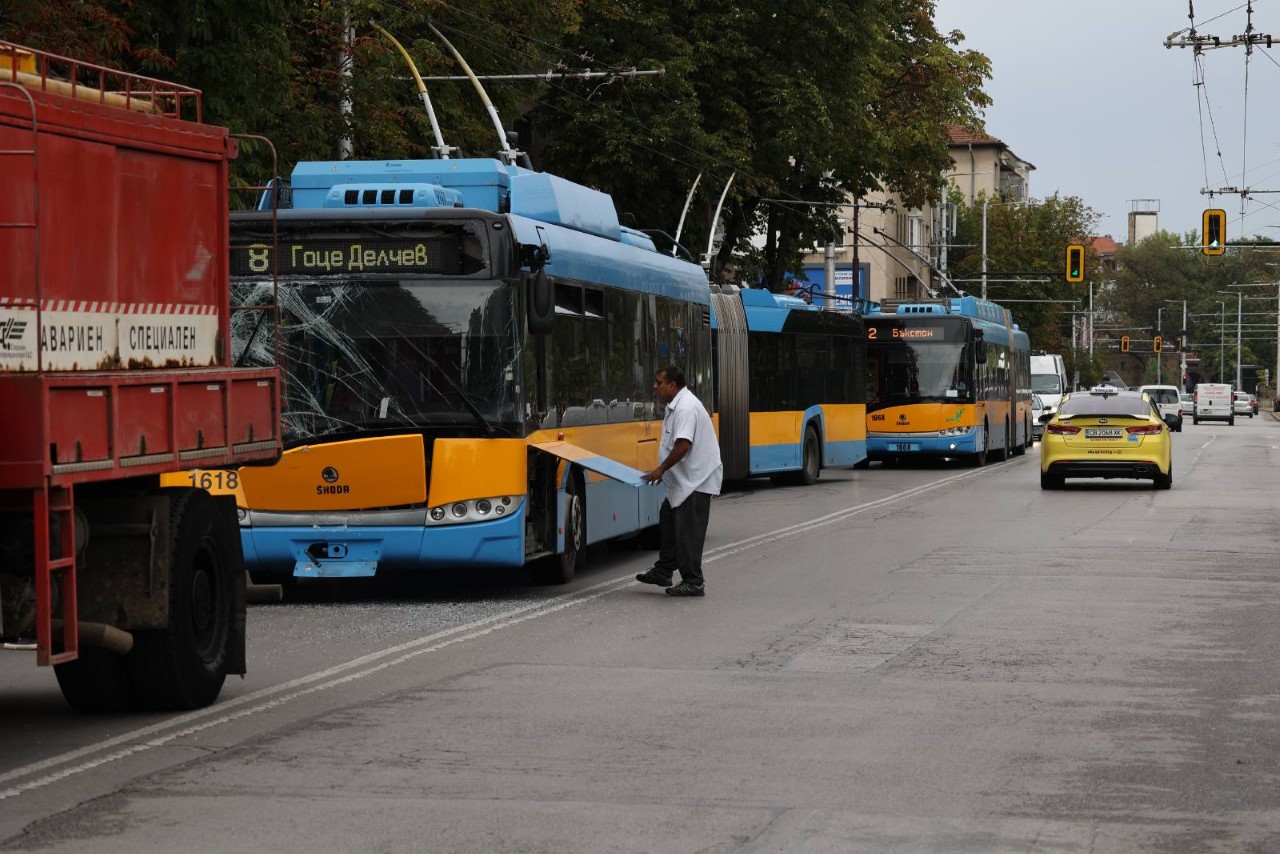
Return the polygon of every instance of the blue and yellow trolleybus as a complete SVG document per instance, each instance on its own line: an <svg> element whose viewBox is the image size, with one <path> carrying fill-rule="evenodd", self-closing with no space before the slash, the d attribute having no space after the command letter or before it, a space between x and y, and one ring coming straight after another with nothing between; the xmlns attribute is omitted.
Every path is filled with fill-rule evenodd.
<svg viewBox="0 0 1280 854"><path fill-rule="evenodd" d="M278 350L286 369L284 436L287 450L278 465L238 471L236 482L246 560L256 575L311 577L369 576L381 567L520 566L538 557L541 573L553 580L570 579L587 544L655 525L662 490L636 485L636 471L655 468L660 427L651 386L656 367L680 363L696 393L710 399L711 355L708 282L700 267L657 252L647 236L620 226L610 197L570 182L493 159L300 163L293 172L288 206L232 215L233 298L241 305L279 305L280 339L246 311L236 332L237 360L254 365Z"/></svg>
<svg viewBox="0 0 1280 854"><path fill-rule="evenodd" d="M701 267L661 253L644 233L620 226L610 197L562 179L494 159L299 163L279 204L231 216L233 301L280 312L278 337L261 312L239 312L234 357L243 365L280 361L286 370L282 460L275 466L189 475L197 485L237 493L246 563L261 579L369 576L392 567L533 566L546 581L568 581L589 544L655 526L664 488L638 484L638 473L656 468L662 416L651 387L656 368L678 363L699 399L716 406L728 478L770 475L807 484L824 465L852 465L865 458L864 327L856 317L821 312L800 301L760 291L712 290Z"/></svg>
<svg viewBox="0 0 1280 854"><path fill-rule="evenodd" d="M981 467L991 454L1001 459L1022 454L1032 444L1029 337L1013 323L1009 312L997 304L969 296L943 301L904 304L867 315L869 377L867 393L868 459L890 462L913 456L957 457Z"/></svg>
<svg viewBox="0 0 1280 854"><path fill-rule="evenodd" d="M852 467L866 459L866 329L860 317L851 313L823 311L799 299L758 289L723 288L712 293L716 406L726 478L735 479L768 474L778 483L811 484L817 479L822 467Z"/></svg>

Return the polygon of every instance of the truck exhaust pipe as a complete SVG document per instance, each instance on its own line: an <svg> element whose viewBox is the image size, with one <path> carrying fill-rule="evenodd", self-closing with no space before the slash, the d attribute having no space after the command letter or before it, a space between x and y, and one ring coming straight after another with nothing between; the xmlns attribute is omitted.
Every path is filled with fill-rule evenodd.
<svg viewBox="0 0 1280 854"><path fill-rule="evenodd" d="M77 630L80 643L84 646L99 648L117 655L128 655L134 644L134 638L131 632L104 623L85 621L77 621ZM63 621L56 619L51 622L56 632L62 629Z"/></svg>

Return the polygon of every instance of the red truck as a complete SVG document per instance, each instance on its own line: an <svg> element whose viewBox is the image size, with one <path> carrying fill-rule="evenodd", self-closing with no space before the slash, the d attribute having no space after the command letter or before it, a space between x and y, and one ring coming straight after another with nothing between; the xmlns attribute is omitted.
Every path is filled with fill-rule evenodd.
<svg viewBox="0 0 1280 854"><path fill-rule="evenodd" d="M0 634L9 649L34 646L38 666L52 665L64 697L79 711L198 708L214 702L228 673L245 673L245 577L235 502L195 487L161 487L161 474L274 461L280 453L278 370L235 368L232 358L228 254L228 172L236 149L228 130L202 123L200 91L0 42L0 421Z"/></svg>

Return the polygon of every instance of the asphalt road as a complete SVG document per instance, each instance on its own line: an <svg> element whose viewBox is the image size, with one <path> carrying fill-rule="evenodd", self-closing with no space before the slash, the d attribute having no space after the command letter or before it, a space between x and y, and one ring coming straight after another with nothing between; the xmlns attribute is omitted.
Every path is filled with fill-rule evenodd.
<svg viewBox="0 0 1280 854"><path fill-rule="evenodd" d="M1062 492L1040 491L1036 453L977 471L944 464L829 472L814 487L737 489L713 503L705 599L674 599L631 579L652 560L651 553L601 550L568 588L542 588L503 573L308 591L301 601L250 610L250 676L228 684L218 705L189 715L88 718L66 711L50 674L19 653L0 654L0 849L64 852L256 851L1280 851L1279 619L1277 579L1280 425L1266 412L1259 418L1187 427L1176 437L1174 489L1163 493L1138 482L1070 482Z"/></svg>

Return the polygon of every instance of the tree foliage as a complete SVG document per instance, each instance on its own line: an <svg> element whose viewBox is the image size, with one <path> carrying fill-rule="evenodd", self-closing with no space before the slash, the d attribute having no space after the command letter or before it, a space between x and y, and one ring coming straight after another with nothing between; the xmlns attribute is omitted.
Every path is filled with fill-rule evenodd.
<svg viewBox="0 0 1280 854"><path fill-rule="evenodd" d="M584 3L580 50L604 66L637 65L666 69L661 79L621 80L606 87L587 83L548 92L533 113L546 136L545 159L551 169L590 183L624 200L637 220L673 230L695 177L703 176L694 216L683 237L688 246L705 247L720 193L733 175L718 258L722 266L745 262L738 274L780 287L785 271L797 269L804 249L832 237L834 204L883 186L900 193L908 206L939 198L939 176L949 165L947 124L976 125L978 110L990 103L980 87L989 74L989 61L979 53L958 50L960 33L940 34L933 25L933 0L796 0L790 3L658 0L640 6L604 1ZM763 235L763 246L753 244L752 235Z"/></svg>
<svg viewBox="0 0 1280 854"><path fill-rule="evenodd" d="M956 245L950 252L951 279L970 293L981 294L984 200L986 205L987 296L1009 308L1020 326L1027 331L1035 348L1054 353L1070 353L1072 312L1087 308L1088 284L1067 284L1064 277L1066 247L1074 242L1086 244L1086 279L1100 285L1103 273L1087 239L1100 217L1078 197L1054 195L1025 204L980 198L972 205L965 205L957 192L952 197L958 205Z"/></svg>
<svg viewBox="0 0 1280 854"><path fill-rule="evenodd" d="M436 140L403 58L368 22L375 18L404 44L424 77L459 74L457 64L428 26L434 23L481 75L638 68L663 71L660 77L561 78L492 82L486 88L507 128L519 127L539 166L611 193L631 224L674 230L695 176L704 177L684 238L692 246L706 246L717 201L731 174L736 175L725 212L719 265L778 287L808 246L830 239L835 223L830 205L884 186L913 206L938 198L941 174L949 167L947 124L977 126L990 67L986 56L960 48L960 33L939 33L934 24L935 0L794 0L785 4L755 0L470 0L465 5L433 0L142 0L9 0L0 7L0 37L197 87L204 91L206 120L273 139L283 174L300 159L335 159L345 139L358 159L428 157ZM428 90L447 143L475 155L493 154L500 142L488 115L466 82L428 82ZM245 181L259 182L271 170L264 149L245 146L240 166Z"/></svg>

